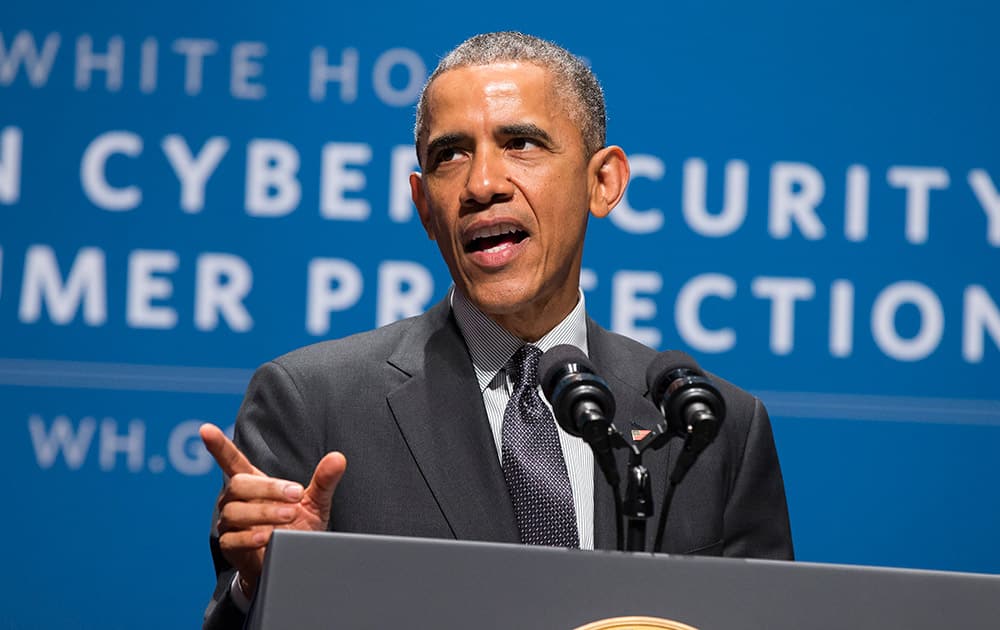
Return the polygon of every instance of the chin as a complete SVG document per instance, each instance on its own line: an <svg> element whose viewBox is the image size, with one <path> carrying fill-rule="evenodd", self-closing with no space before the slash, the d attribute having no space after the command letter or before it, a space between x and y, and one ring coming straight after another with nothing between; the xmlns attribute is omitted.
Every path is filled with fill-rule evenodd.
<svg viewBox="0 0 1000 630"><path fill-rule="evenodd" d="M481 287L474 291L465 291L466 296L483 312L487 314L504 315L520 311L533 301L525 293L522 287L503 288L499 287L485 288Z"/></svg>

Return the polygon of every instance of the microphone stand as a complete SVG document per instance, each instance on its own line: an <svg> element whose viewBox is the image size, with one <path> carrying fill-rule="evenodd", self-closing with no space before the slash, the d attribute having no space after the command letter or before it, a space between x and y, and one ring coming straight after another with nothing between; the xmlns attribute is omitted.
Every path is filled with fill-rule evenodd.
<svg viewBox="0 0 1000 630"><path fill-rule="evenodd" d="M627 479L625 490L625 499L622 503L621 511L626 523L625 549L622 548L620 535L618 542L618 551L646 551L646 522L653 513L653 488L649 478L649 470L642 463L642 454L649 449L657 450L663 447L671 437L665 424L661 423L656 426L657 437L642 444L628 443L620 434L613 444L617 448L625 448L629 451Z"/></svg>
<svg viewBox="0 0 1000 630"><path fill-rule="evenodd" d="M662 432L662 427L657 427L658 437L641 447L626 440L613 424L601 425L593 421L585 425L583 438L594 449L596 460L612 490L615 507L616 535L616 546L619 551L645 551L647 521L653 512L653 498L648 469L642 463L642 454L648 447L660 448L669 437ZM613 454L615 449L626 449L629 453L626 488L624 501L621 494L616 459ZM623 521L626 525L626 532L622 529Z"/></svg>
<svg viewBox="0 0 1000 630"><path fill-rule="evenodd" d="M653 499L648 469L642 463L642 450L632 445L630 450L625 498L622 511L627 522L627 538L626 551L645 551L646 529L647 520L653 512Z"/></svg>
<svg viewBox="0 0 1000 630"><path fill-rule="evenodd" d="M667 423L661 422L653 429L656 437L641 444L630 443L611 425L607 430L610 447L617 449L627 449L629 453L626 488L623 501L618 485L613 479L618 473L611 473L602 466L613 493L616 516L616 538L618 551L646 552L647 521L655 511L649 472L642 462L642 454L648 450L658 450L663 447L672 439L679 436L670 432ZM666 523L675 490L700 453L711 440L702 431L696 431L684 437L684 445L668 479L655 536L653 551L660 552ZM623 520L627 526L623 537L622 529ZM604 464L613 466L612 461Z"/></svg>
<svg viewBox="0 0 1000 630"><path fill-rule="evenodd" d="M604 419L600 409L589 403L582 413L592 417L583 423L582 431L578 434L593 450L596 461L612 491L615 508L616 534L616 545L619 551L646 552L647 520L655 513L649 472L642 462L642 455L647 450L658 450L667 444L671 438L680 437L671 432L665 420L658 422L651 432L655 437L638 442L626 440L613 423ZM697 457L714 436L702 423L686 436L680 457L669 478L655 538L654 552L660 550L667 515L675 489ZM614 450L628 449L627 478L624 501L621 495L620 482ZM623 520L626 528L623 533Z"/></svg>

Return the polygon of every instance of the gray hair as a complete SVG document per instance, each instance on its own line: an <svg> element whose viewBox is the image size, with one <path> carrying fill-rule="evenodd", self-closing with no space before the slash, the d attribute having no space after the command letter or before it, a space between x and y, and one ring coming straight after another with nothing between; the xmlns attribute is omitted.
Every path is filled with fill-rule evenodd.
<svg viewBox="0 0 1000 630"><path fill-rule="evenodd" d="M427 89L438 76L449 70L461 67L488 65L503 62L529 62L546 69L553 75L556 88L574 96L567 104L570 114L579 125L587 154L591 155L604 146L606 133L606 112L603 91L596 77L582 60L557 44L515 31L505 31L476 35L466 40L443 57L425 84L418 100L414 130L414 139L419 161L421 136L426 132L427 105L426 100Z"/></svg>

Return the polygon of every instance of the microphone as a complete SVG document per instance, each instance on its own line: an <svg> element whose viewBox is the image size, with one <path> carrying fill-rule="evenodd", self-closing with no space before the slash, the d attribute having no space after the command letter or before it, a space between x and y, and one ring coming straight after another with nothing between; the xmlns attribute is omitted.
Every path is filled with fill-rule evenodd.
<svg viewBox="0 0 1000 630"><path fill-rule="evenodd" d="M725 417L726 410L724 401L719 391L700 369L696 361L684 352L667 350L656 357L647 369L647 382L652 399L665 418L670 432L684 438L684 451L671 477L672 483L678 483L693 463L695 458L714 440Z"/></svg>
<svg viewBox="0 0 1000 630"><path fill-rule="evenodd" d="M597 374L593 365L583 352L574 346L563 344L551 348L542 355L539 364L540 383L544 394L552 406L555 417L560 427L571 435L583 438L594 452L596 461L610 484L617 490L619 477L612 449L614 437L620 437L611 422L615 412L614 398L606 382Z"/></svg>
<svg viewBox="0 0 1000 630"><path fill-rule="evenodd" d="M666 351L658 355L652 362L647 371L647 383L652 399L666 420L669 433L683 437L684 443L665 490L662 507L654 540L654 551L661 551L669 511L676 488L703 450L715 439L726 412L724 401L719 391L700 369L696 361L684 352L676 351Z"/></svg>

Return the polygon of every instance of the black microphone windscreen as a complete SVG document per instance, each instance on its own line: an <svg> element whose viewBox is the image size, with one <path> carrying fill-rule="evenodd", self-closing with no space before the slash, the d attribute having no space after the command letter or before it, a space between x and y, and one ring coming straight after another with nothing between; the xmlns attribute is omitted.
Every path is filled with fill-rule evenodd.
<svg viewBox="0 0 1000 630"><path fill-rule="evenodd" d="M546 397L550 396L555 386L555 381L560 377L562 372L568 364L576 364L581 366L591 373L595 372L594 366L583 352L575 346L567 344L560 344L543 353L539 361L540 384Z"/></svg>
<svg viewBox="0 0 1000 630"><path fill-rule="evenodd" d="M661 353L652 361L647 370L646 376L647 386L654 396L658 396L661 392L656 391L661 385L657 383L658 379L677 369L686 369L691 370L700 375L702 373L698 364L690 355L682 351L670 350Z"/></svg>

